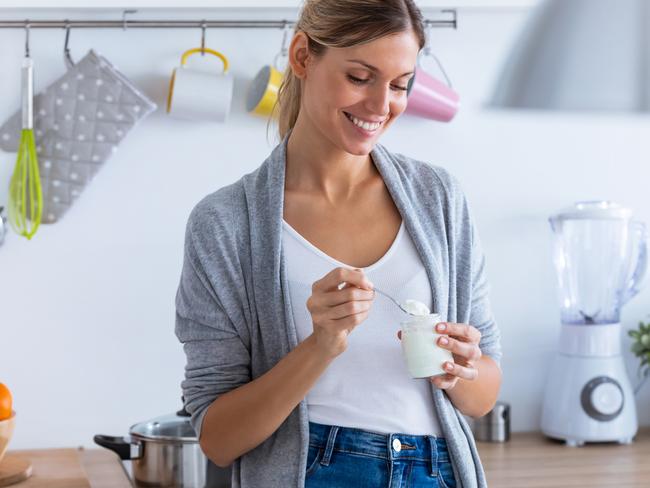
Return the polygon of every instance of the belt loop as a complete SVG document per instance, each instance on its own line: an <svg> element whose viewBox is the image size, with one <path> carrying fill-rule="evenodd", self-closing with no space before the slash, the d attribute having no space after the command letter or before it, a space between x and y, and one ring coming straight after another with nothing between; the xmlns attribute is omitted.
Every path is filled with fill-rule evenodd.
<svg viewBox="0 0 650 488"><path fill-rule="evenodd" d="M331 456L334 448L336 436L339 430L339 426L331 426L326 446L324 455L320 463L322 465L327 466L329 465Z"/></svg>
<svg viewBox="0 0 650 488"><path fill-rule="evenodd" d="M431 452L431 464L430 468L431 470L430 475L433 476L437 475L438 471L438 456L436 438L435 436L428 436L430 444Z"/></svg>

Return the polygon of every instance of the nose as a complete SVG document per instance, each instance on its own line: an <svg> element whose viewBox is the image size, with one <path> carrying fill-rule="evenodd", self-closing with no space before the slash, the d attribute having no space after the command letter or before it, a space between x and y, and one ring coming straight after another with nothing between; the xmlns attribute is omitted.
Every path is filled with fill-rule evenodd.
<svg viewBox="0 0 650 488"><path fill-rule="evenodd" d="M390 109L391 91L389 85L378 84L371 93L367 103L367 107L371 113L383 116L389 115Z"/></svg>

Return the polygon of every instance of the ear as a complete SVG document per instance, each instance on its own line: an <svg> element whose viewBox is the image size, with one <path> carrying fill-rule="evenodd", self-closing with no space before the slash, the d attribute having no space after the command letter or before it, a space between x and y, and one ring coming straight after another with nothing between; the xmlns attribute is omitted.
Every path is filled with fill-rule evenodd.
<svg viewBox="0 0 650 488"><path fill-rule="evenodd" d="M297 31L294 35L290 44L288 56L289 58L289 63L295 76L300 79L306 79L307 67L311 57L308 48L308 39L306 35L303 31Z"/></svg>

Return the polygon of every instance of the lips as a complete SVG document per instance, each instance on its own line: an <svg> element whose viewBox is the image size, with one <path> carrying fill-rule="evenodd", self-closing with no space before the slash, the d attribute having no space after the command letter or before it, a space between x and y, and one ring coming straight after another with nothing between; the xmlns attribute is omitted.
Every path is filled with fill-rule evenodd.
<svg viewBox="0 0 650 488"><path fill-rule="evenodd" d="M362 119L355 116L347 112L343 112L345 115L353 124L361 129L371 132L375 131L384 124L387 118L377 121L371 121L366 119Z"/></svg>

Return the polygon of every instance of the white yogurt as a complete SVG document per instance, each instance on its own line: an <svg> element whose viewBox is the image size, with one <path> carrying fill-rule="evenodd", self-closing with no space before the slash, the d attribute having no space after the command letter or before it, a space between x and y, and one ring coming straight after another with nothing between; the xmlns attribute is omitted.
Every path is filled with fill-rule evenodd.
<svg viewBox="0 0 650 488"><path fill-rule="evenodd" d="M422 316L431 314L429 308L423 303L416 300L409 299L402 303L402 307L410 313L414 315Z"/></svg>
<svg viewBox="0 0 650 488"><path fill-rule="evenodd" d="M440 314L431 314L427 306L415 300L406 300L402 305L406 310L415 315L400 324L402 331L401 339L402 349L409 372L413 378L425 378L446 373L443 368L444 362L453 362L453 357L451 352L438 346L437 341L440 336L435 330L435 325L442 321Z"/></svg>

